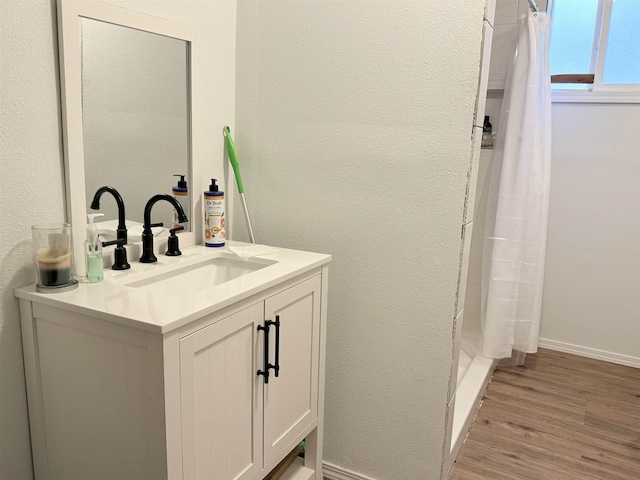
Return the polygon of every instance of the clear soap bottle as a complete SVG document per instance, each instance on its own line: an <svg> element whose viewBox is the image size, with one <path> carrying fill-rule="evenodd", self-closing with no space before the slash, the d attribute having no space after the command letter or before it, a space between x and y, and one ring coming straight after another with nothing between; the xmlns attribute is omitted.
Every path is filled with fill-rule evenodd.
<svg viewBox="0 0 640 480"><path fill-rule="evenodd" d="M103 280L104 276L103 269L103 263L102 244L98 237L97 227L94 223L94 218L105 215L101 213L97 213L95 214L87 214L89 222L86 228L87 236L85 243L86 273L87 279L89 283L97 283Z"/></svg>

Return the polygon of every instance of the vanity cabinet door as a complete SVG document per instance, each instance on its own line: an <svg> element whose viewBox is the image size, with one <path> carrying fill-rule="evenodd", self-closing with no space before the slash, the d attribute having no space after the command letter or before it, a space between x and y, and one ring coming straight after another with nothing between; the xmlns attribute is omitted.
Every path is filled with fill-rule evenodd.
<svg viewBox="0 0 640 480"><path fill-rule="evenodd" d="M180 344L181 405L182 419L183 479L188 480L202 479L231 480L246 480L254 478L262 468L262 420L263 399L262 382L256 375L258 359L262 359L262 340L257 329L264 317L264 304L260 302L181 339Z"/></svg>
<svg viewBox="0 0 640 480"><path fill-rule="evenodd" d="M272 369L267 384L262 381L264 390L264 444L265 466L269 466L288 453L294 445L290 445L318 418L318 375L321 289L321 277L318 275L265 300L265 319L275 321L277 316L280 322L279 343L279 367L278 377ZM273 325L269 340L270 363L276 363L276 336Z"/></svg>

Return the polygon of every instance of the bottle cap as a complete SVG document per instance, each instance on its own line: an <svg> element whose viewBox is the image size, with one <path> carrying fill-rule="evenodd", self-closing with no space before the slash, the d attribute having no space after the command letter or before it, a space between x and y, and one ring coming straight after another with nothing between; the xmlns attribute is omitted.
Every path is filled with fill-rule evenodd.
<svg viewBox="0 0 640 480"><path fill-rule="evenodd" d="M209 188L209 191L214 192L218 192L219 190L219 188L217 184L216 185L217 179L211 179L211 183L212 182Z"/></svg>

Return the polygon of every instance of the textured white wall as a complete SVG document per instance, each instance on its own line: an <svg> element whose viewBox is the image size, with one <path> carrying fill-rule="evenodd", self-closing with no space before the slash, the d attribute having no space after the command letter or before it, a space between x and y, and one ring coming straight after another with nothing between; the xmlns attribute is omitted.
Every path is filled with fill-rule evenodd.
<svg viewBox="0 0 640 480"><path fill-rule="evenodd" d="M1 153L0 190L0 274L1 281L0 306L0 477L15 480L31 479L32 475L18 308L18 302L13 297L13 288L36 281L33 266L30 225L40 222L63 221L64 215L60 112L58 101L58 88L57 49L53 2L44 2L40 0L0 1L0 16L2 23L0 30L0 103Z"/></svg>
<svg viewBox="0 0 640 480"><path fill-rule="evenodd" d="M0 286L0 478L10 480L32 479L32 475L17 300L13 298L13 288L35 282L31 248L30 225L39 222L64 220L64 190L57 57L56 9L54 0L0 0L0 11L0 151ZM180 0L134 1L134 0L108 2L199 27L201 31L203 48L202 80L204 85L202 104L204 132L201 148L205 160L201 185L196 186L196 190L205 190L208 177L225 178L229 171L223 159L224 146L221 132L225 123L234 126L236 2L231 0L208 1Z"/></svg>
<svg viewBox="0 0 640 480"><path fill-rule="evenodd" d="M640 363L640 136L640 105L574 104L553 104L552 171L546 271L540 336L546 339L631 357Z"/></svg>
<svg viewBox="0 0 640 480"><path fill-rule="evenodd" d="M461 227L481 45L484 2L360 1L326 1L304 2L248 1L238 2L237 54L236 141L258 242L331 253L326 406L325 461L379 480L438 479L440 472L445 432L445 415L452 349L452 330L461 241ZM239 234L243 215L238 209L235 216Z"/></svg>

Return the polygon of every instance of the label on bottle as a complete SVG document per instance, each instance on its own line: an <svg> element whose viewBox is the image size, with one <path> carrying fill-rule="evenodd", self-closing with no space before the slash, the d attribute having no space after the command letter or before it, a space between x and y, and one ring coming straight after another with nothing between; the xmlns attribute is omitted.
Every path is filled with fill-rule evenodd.
<svg viewBox="0 0 640 480"><path fill-rule="evenodd" d="M204 227L205 245L213 247L220 247L225 245L226 233L225 229L226 221L224 214L224 195L211 196L205 195L204 222Z"/></svg>

